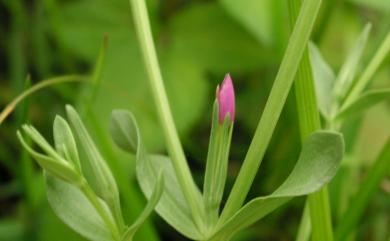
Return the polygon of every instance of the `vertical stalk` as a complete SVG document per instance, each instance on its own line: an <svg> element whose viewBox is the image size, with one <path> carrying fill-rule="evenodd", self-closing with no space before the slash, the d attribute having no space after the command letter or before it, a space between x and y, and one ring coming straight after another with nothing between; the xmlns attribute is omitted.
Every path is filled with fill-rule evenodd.
<svg viewBox="0 0 390 241"><path fill-rule="evenodd" d="M80 189L85 195L94 207L104 222L110 230L113 237L115 241L119 241L120 239L120 234L118 228L110 217L107 212L104 208L96 195L90 187L85 180L84 180L80 186Z"/></svg>
<svg viewBox="0 0 390 241"><path fill-rule="evenodd" d="M221 216L219 223L226 221L230 217L241 207L249 191L271 138L291 87L301 58L308 42L319 8L321 4L321 0L305 0L301 8L299 16L292 33L284 56L262 115L240 171L233 187Z"/></svg>
<svg viewBox="0 0 390 241"><path fill-rule="evenodd" d="M152 91L160 122L162 126L169 155L171 156L175 172L180 184L185 198L191 210L195 222L200 229L203 229L203 206L201 206L202 201L200 195L197 195L197 188L190 171L176 129L169 104L157 58L155 47L153 41L146 5L144 0L130 0L136 29L144 60Z"/></svg>
<svg viewBox="0 0 390 241"><path fill-rule="evenodd" d="M314 85L309 57L308 49L307 46L301 60L299 68L296 76L295 85L294 84L295 90L301 138L302 144L308 135L321 128L321 124L318 110L316 100ZM312 239L318 241L333 241L333 235L328 193L326 186L319 191L308 196L308 201L312 230ZM301 0L291 0L289 3L290 21L292 24L296 21Z"/></svg>

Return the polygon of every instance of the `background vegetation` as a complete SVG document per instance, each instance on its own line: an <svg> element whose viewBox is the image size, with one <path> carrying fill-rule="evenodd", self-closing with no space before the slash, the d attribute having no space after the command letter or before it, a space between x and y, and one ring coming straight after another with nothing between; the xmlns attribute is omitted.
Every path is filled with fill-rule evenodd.
<svg viewBox="0 0 390 241"><path fill-rule="evenodd" d="M71 103L78 107L118 181L127 220L132 220L140 211L145 201L134 178L134 159L114 146L108 134L108 125L111 109L124 108L131 110L137 118L148 149L152 151L165 152L162 138L131 18L128 0L1 0L0 5L0 105L1 109L30 85L54 76L69 74L89 74L97 58L104 34L108 36L109 44L101 83L69 83L57 85L36 93L21 104L0 127L0 241L25 240L84 240L55 217L46 200L41 169L33 163L17 141L15 133L22 123L31 122L49 138L54 114L64 114L64 104ZM148 5L160 62L175 120L196 180L201 186L205 164L215 88L227 72L231 73L236 88L237 107L227 189L229 190L241 164L266 100L288 39L290 29L287 12L287 2L282 0L149 0ZM362 67L367 63L390 28L390 2L386 0L325 0L312 38L334 70L339 70L347 55L365 24L370 22L374 25L363 56ZM349 203L354 202L354 197L377 155L390 134L390 106L388 102L377 105L362 116L350 120L343 128L347 145L346 160L330 186L331 201L335 226L341 220ZM292 91L251 193L252 196L268 193L278 186L291 169L299 152L299 138L295 99ZM355 240L387 241L390 234L390 178L389 174L368 198L369 202L355 232ZM304 198L293 201L246 231L237 236L236 240L294 240L303 208ZM137 236L139 240L186 240L156 216ZM390 88L390 58L386 59L373 80L373 86ZM28 74L31 80L25 80Z"/></svg>

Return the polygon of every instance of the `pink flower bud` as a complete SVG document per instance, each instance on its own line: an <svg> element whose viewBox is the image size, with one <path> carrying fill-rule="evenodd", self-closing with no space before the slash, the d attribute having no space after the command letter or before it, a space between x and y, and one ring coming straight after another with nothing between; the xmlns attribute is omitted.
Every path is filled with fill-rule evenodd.
<svg viewBox="0 0 390 241"><path fill-rule="evenodd" d="M235 115L235 97L233 85L232 80L230 74L226 74L224 79L221 85L221 87L217 86L217 99L219 106L219 123L222 124L228 112L230 115L230 119L233 123Z"/></svg>

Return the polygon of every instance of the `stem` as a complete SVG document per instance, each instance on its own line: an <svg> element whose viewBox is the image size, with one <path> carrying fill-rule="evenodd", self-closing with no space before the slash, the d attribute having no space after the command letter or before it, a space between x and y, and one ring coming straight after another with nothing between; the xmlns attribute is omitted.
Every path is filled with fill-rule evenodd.
<svg viewBox="0 0 390 241"><path fill-rule="evenodd" d="M292 33L283 59L276 77L262 116L260 120L244 161L241 169L235 182L220 219L220 223L224 222L236 212L242 205L246 197L253 182L255 176L261 163L267 147L271 139L274 130L294 79L294 76L298 68L299 61L301 58L308 42L319 8L321 4L321 0L306 0L303 4L296 24Z"/></svg>
<svg viewBox="0 0 390 241"><path fill-rule="evenodd" d="M53 77L55 78L48 79L40 82L28 89L23 92L19 95L11 102L6 106L0 114L0 126L2 123L14 109L17 105L20 102L25 98L32 94L33 93L39 90L49 86L66 82L71 82L84 81L88 79L88 76L78 75L66 75L68 76Z"/></svg>
<svg viewBox="0 0 390 241"><path fill-rule="evenodd" d="M176 129L170 108L157 58L155 47L153 41L146 5L144 0L130 0L137 34L141 48L152 91L160 122L161 123L167 145L168 152L172 160L176 175L180 184L185 198L191 210L194 221L202 231L203 227L202 217L204 212L201 205L202 201L200 195L197 195L197 187L193 179L184 154Z"/></svg>
<svg viewBox="0 0 390 241"><path fill-rule="evenodd" d="M298 235L297 233L296 241L308 241L310 237L311 228L310 215L308 203L306 202L304 210L299 226Z"/></svg>
<svg viewBox="0 0 390 241"><path fill-rule="evenodd" d="M120 234L118 228L110 217L107 212L104 208L96 195L90 187L85 180L81 184L80 188L82 192L83 192L99 214L102 219L108 228L109 228L114 239L115 240L119 241L120 239Z"/></svg>
<svg viewBox="0 0 390 241"><path fill-rule="evenodd" d="M296 76L295 87L296 100L298 113L301 141L303 143L307 136L313 132L321 128L321 124L317 104L309 56L308 48L306 48L303 56ZM308 196L308 203L311 221L312 231L312 239L318 241L333 241L333 235L328 193L326 186L319 191ZM301 0L293 0L289 2L290 22L294 23L296 20Z"/></svg>
<svg viewBox="0 0 390 241"><path fill-rule="evenodd" d="M353 87L351 91L348 95L346 99L343 104L343 108L344 107L353 102L360 94L369 83L372 78L388 54L390 50L390 31L389 31L385 38L367 67L364 71L360 78Z"/></svg>

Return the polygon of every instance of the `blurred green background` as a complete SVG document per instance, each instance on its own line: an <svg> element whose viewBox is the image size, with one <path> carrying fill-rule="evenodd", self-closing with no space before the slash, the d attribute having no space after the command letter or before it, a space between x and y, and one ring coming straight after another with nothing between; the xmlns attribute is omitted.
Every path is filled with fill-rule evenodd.
<svg viewBox="0 0 390 241"><path fill-rule="evenodd" d="M83 117L117 179L128 224L140 212L145 202L134 178L134 159L114 146L108 134L108 121L113 108L126 108L134 113L141 127L141 132L149 150L164 153L164 144L133 25L128 0L0 0L0 105L1 109L15 97L30 85L54 76L69 74L89 74L97 58L104 34L108 36L109 44L101 82L96 87L86 83L70 83L57 85L38 92L22 103L0 127L0 241L27 240L51 241L56 240L84 240L55 217L46 200L41 169L31 160L18 143L15 133L23 122L32 123L51 141L52 124L55 114L64 114L64 104L71 103L83 113ZM149 0L147 2L160 63L175 121L196 181L201 186L205 164L212 108L216 87L222 80L225 73L231 73L235 85L237 109L226 192L230 190L260 116L288 40L290 26L288 21L287 0ZM390 27L390 0L324 0L312 38L334 70L338 70L366 22L372 22L373 28L364 54L362 68L367 63ZM353 194L390 133L390 104L383 103L368 111L364 116L350 120L345 127L347 150L346 161L330 187L334 222L336 226L349 202L353 201ZM299 153L299 137L294 95L292 91L289 98L250 195L255 196L271 192L289 173ZM304 197L291 202L236 237L236 241L266 240L271 241L294 240L303 208ZM388 175L371 199L355 233L355 240L386 241L390 234L390 180ZM159 240L186 240L155 214L152 219L139 233L136 240L150 241ZM373 80L373 87L390 87L390 58L386 59ZM346 180L353 180L347 187L342 182ZM32 77L30 82L25 80L28 74Z"/></svg>

